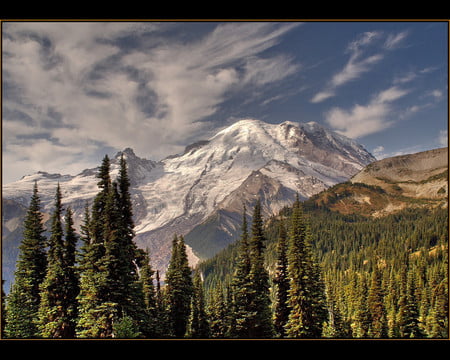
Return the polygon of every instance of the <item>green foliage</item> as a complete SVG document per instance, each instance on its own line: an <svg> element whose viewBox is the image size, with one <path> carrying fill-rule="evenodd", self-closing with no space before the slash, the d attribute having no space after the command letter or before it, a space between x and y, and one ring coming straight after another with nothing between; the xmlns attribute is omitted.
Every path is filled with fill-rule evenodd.
<svg viewBox="0 0 450 360"><path fill-rule="evenodd" d="M55 198L55 208L52 217L51 235L49 241L49 249L47 255L47 263L48 263L46 276L40 287L41 291L41 299L39 311L39 319L38 324L41 336L45 338L73 338L75 335L75 330L77 315L77 302L76 297L79 291L78 278L75 272L75 256L77 237L73 228L73 222L71 208L67 209L65 220L65 240L63 237L61 193L59 183L58 185Z"/></svg>
<svg viewBox="0 0 450 360"><path fill-rule="evenodd" d="M32 338L38 336L38 331L36 325L38 318L38 311L41 297L40 294L40 286L45 276L47 263L45 250L46 240L44 236L43 219L40 209L40 199L38 193L37 183L34 184L33 193L24 223L23 239L19 248L20 251L15 274L15 280L8 298L6 309L7 309L5 329L5 336L9 338Z"/></svg>
<svg viewBox="0 0 450 360"><path fill-rule="evenodd" d="M2 313L5 337L14 338L48 337L55 338L162 338L167 337L210 338L268 338L272 337L313 338L448 338L448 213L446 209L410 209L379 218L340 214L329 210L325 204L338 204L341 197L349 196L348 183L337 185L335 195L331 194L318 205L315 198L302 204L297 198L292 207L285 207L278 215L263 222L259 200L252 213L251 234L248 229L248 218L244 207L240 240L198 266L193 277L189 265L183 236L174 236L171 259L166 274L165 285L161 286L159 271L153 272L148 252L138 249L134 242L134 228L129 179L124 158L120 159L119 177L111 182L109 157L105 156L98 174L99 191L90 210L87 203L80 234L81 246L76 255L78 237L75 233L71 208L67 209L64 221L60 188L58 184L51 221L51 235L47 242L45 238L36 183L24 224L24 230L15 280ZM382 194L384 190L360 184L353 185Z"/></svg>
<svg viewBox="0 0 450 360"><path fill-rule="evenodd" d="M191 276L191 270L189 266L183 237L175 235L172 244L172 255L166 275L167 291L166 299L170 330L169 334L175 337L180 338L184 336L186 332L191 309L191 300L193 292L193 286Z"/></svg>
<svg viewBox="0 0 450 360"><path fill-rule="evenodd" d="M409 209L381 218L372 218L356 215L344 215L314 206L309 201L303 204L304 212L303 217L309 222L311 250L322 270L323 280L326 284L326 315L324 319L322 336L337 338L346 337L362 338L375 337L391 338L416 337L448 338L448 213L446 209ZM221 253L199 265L205 277L206 289L213 288L222 282L226 284L238 265L240 243L231 245ZM279 215L266 223L265 232L267 237L265 263L274 278L273 294L274 314L277 306L277 279L279 228L281 221L292 218L293 208L285 208ZM379 273L373 283L375 268Z"/></svg>
<svg viewBox="0 0 450 360"><path fill-rule="evenodd" d="M130 316L125 316L121 318L118 321L113 324L113 329L114 337L119 339L123 339L138 338L141 334L138 329L138 327Z"/></svg>
<svg viewBox="0 0 450 360"><path fill-rule="evenodd" d="M263 224L260 201L257 201L253 214L251 237L249 238L247 230L247 221L245 207L243 217L242 234L237 265L232 281L232 290L233 302L232 307L233 317L230 331L231 337L246 338L268 338L273 336L273 330L271 318L269 290L269 277L267 271L264 266L264 260L263 251L265 247L265 238L263 228Z"/></svg>

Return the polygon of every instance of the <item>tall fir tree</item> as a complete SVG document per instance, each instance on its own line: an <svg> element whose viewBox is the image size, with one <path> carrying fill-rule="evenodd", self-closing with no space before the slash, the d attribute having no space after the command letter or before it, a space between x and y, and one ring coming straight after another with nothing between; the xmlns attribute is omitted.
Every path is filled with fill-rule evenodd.
<svg viewBox="0 0 450 360"><path fill-rule="evenodd" d="M116 302L109 301L111 281L108 277L108 265L111 252L106 257L106 242L105 235L110 237L115 236L117 232L113 217L117 212L111 213L114 208L114 197L110 175L110 158L105 154L97 176L99 180L97 184L100 190L94 199L92 207L92 213L90 217L85 216L83 235L82 259L80 281L80 291L77 299L79 303L79 314L77 326L77 336L84 338L107 338L113 336L113 322L117 319L118 307ZM111 228L107 228L104 224L111 224Z"/></svg>
<svg viewBox="0 0 450 360"><path fill-rule="evenodd" d="M249 276L251 265L249 251L249 239L247 217L245 204L243 210L243 217L241 231L241 236L239 244L239 249L237 262L231 284L230 291L231 298L230 305L233 316L229 327L228 334L229 337L245 337L249 326L248 322L250 317L249 308L249 298L248 294L250 290L250 283Z"/></svg>
<svg viewBox="0 0 450 360"><path fill-rule="evenodd" d="M287 336L293 338L316 338L321 336L323 323L326 319L324 287L320 274L320 270L313 257L310 242L311 235L304 216L302 207L298 197L294 203L291 218L291 227L289 232L288 249L288 272L290 280L290 286L288 294L288 304L290 309L289 318L285 328Z"/></svg>
<svg viewBox="0 0 450 360"><path fill-rule="evenodd" d="M381 275L379 270L377 264L375 264L372 274L371 284L368 293L367 304L370 315L371 320L369 332L369 337L374 338L387 338L387 319L386 312L384 304L384 296L382 288L381 279Z"/></svg>
<svg viewBox="0 0 450 360"><path fill-rule="evenodd" d="M46 239L43 234L45 230L43 226L43 216L41 213L37 182L35 182L31 199L24 222L23 238L19 250L19 257L16 267L14 283L7 300L7 312L5 328L5 336L9 338L32 338L38 336L38 331L36 326L38 319L38 313L40 301L40 286L45 277L47 264L45 246L46 248Z"/></svg>
<svg viewBox="0 0 450 360"><path fill-rule="evenodd" d="M190 312L190 307L193 291L193 287L190 268L188 262L184 240L182 236L175 235L172 244L172 253L168 268L166 275L167 291L167 307L170 326L170 335L180 339L185 335L188 323Z"/></svg>
<svg viewBox="0 0 450 360"><path fill-rule="evenodd" d="M41 286L41 299L39 311L39 329L42 337L47 338L65 338L69 336L66 332L69 327L69 319L66 311L65 302L65 291L66 281L64 253L64 238L62 220L62 211L63 213L61 190L58 182L55 198L54 209L51 219L51 235L48 242L47 264L47 271L46 276Z"/></svg>
<svg viewBox="0 0 450 360"><path fill-rule="evenodd" d="M210 292L210 296L211 298L208 304L208 315L210 326L210 336L213 338L225 338L227 333L228 325L226 320L228 315L224 293L223 284L219 281L216 285Z"/></svg>
<svg viewBox="0 0 450 360"><path fill-rule="evenodd" d="M161 283L160 279L159 270L156 270L156 286L155 301L156 305L155 309L156 325L155 331L156 333L156 337L161 338L169 337L171 332L170 327L169 314L167 310L168 306L167 305L166 297L162 288L161 287Z"/></svg>
<svg viewBox="0 0 450 360"><path fill-rule="evenodd" d="M264 259L265 239L263 227L263 222L261 214L261 202L258 200L254 208L251 231L251 235L249 238L246 212L245 205L243 214L242 231L239 252L236 267L232 281L231 286L233 294L233 300L234 322L230 327L229 335L232 337L245 338L268 338L273 336L273 329L271 316L269 288L269 278L268 273L264 266Z"/></svg>
<svg viewBox="0 0 450 360"><path fill-rule="evenodd" d="M146 251L142 251L142 255L140 269L140 283L141 283L145 306L145 315L142 320L141 329L145 337L154 338L159 336L158 328L157 305L156 293L153 278L154 272L150 263L150 257L148 249Z"/></svg>
<svg viewBox="0 0 450 360"><path fill-rule="evenodd" d="M276 336L283 338L285 337L285 326L288 320L289 315L288 298L289 285L287 253L287 234L285 225L283 220L281 220L279 226L279 232L277 246L277 260L275 272L275 276L273 280L275 287L275 308L273 318Z"/></svg>
<svg viewBox="0 0 450 360"><path fill-rule="evenodd" d="M191 309L189 321L186 335L188 338L207 339L210 335L210 329L207 315L206 310L205 297L202 278L199 271L195 271L193 279L193 295L191 301Z"/></svg>
<svg viewBox="0 0 450 360"><path fill-rule="evenodd" d="M115 261L114 271L111 275L117 281L118 296L111 300L118 303L119 311L130 316L138 323L144 322L142 315L146 306L144 300L142 290L139 279L137 264L137 259L139 252L133 240L135 235L131 197L130 190L130 180L129 180L126 160L122 153L119 163L119 175L117 181L117 188L113 185L113 191L115 198L115 205L117 209L116 225L117 229L116 243L116 248L117 252L114 253Z"/></svg>
<svg viewBox="0 0 450 360"><path fill-rule="evenodd" d="M254 207L252 220L251 237L249 243L250 269L249 277L250 287L249 298L250 296L250 305L249 309L251 314L247 336L250 338L269 338L273 336L273 331L272 316L270 307L269 276L264 264L265 234L264 236L263 221L261 211L261 201L258 199Z"/></svg>
<svg viewBox="0 0 450 360"><path fill-rule="evenodd" d="M449 295L448 290L449 280L448 273L449 269L448 254L448 246L444 253L443 270L443 276L442 280L438 281L432 292L432 299L430 313L430 338L449 338L449 326L448 322L449 308Z"/></svg>
<svg viewBox="0 0 450 360"><path fill-rule="evenodd" d="M349 330L345 322L342 314L337 304L335 295L331 292L331 286L327 286L326 296L327 298L328 316L328 320L323 328L323 332L322 336L326 338L345 338L349 337Z"/></svg>
<svg viewBox="0 0 450 360"><path fill-rule="evenodd" d="M65 284L64 289L64 302L63 300L67 318L67 326L65 329L65 338L71 338L75 337L76 331L76 326L78 315L78 302L77 297L80 291L79 282L79 277L76 260L78 236L75 232L72 207L68 207L66 211L65 220L65 235L63 261L64 267Z"/></svg>

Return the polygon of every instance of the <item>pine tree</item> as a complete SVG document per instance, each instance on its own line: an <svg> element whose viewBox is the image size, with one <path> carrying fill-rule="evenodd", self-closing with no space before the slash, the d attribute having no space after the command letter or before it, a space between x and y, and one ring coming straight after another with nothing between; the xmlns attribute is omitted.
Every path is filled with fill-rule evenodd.
<svg viewBox="0 0 450 360"><path fill-rule="evenodd" d="M228 315L228 312L226 306L223 285L221 282L218 282L212 291L211 299L208 305L208 315L210 326L210 336L213 338L225 338L227 335L227 331L228 325L226 320Z"/></svg>
<svg viewBox="0 0 450 360"><path fill-rule="evenodd" d="M83 230L85 239L89 239L89 244L85 241L85 249L83 257L89 259L89 263L83 265L84 271L80 283L80 313L79 330L80 336L93 337L115 337L113 324L121 321L122 317L129 316L142 333L146 327L144 294L139 278L137 265L139 253L133 241L134 233L134 227L130 191L129 193L130 182L128 178L126 162L122 156L120 162L119 178L112 183L110 175L110 162L108 156L105 156L97 176L100 180L98 184L100 190L94 200L91 218L86 218ZM90 299L88 303L82 297Z"/></svg>
<svg viewBox="0 0 450 360"><path fill-rule="evenodd" d="M31 199L24 223L23 239L19 248L19 258L16 267L15 276L15 280L7 300L7 311L5 329L5 336L9 338L32 338L38 335L36 324L38 319L38 313L40 301L40 286L45 277L47 264L45 248L46 244L46 239L44 235L43 221L43 217L40 210L40 199L38 193L37 182L35 182Z"/></svg>
<svg viewBox="0 0 450 360"><path fill-rule="evenodd" d="M375 266L372 274L371 285L369 289L368 297L367 302L371 320L369 336L373 338L383 338L387 337L387 327L386 312L384 306L383 299L384 301L381 285L381 276L377 266Z"/></svg>
<svg viewBox="0 0 450 360"><path fill-rule="evenodd" d="M76 250L78 238L74 228L73 214L72 210L69 206L66 211L65 220L65 231L64 254L63 259L65 279L64 294L64 305L67 316L67 326L65 329L65 338L71 338L75 337L78 314L78 302L77 297L80 291L78 270L76 266Z"/></svg>
<svg viewBox="0 0 450 360"><path fill-rule="evenodd" d="M448 247L447 252L443 253L445 257L443 263L444 275L441 281L433 288L432 301L430 312L430 321L431 325L430 338L449 338L449 326L448 321L449 307L448 280L449 282L448 273L449 266L448 259Z"/></svg>
<svg viewBox="0 0 450 360"><path fill-rule="evenodd" d="M117 182L113 182L108 193L107 193L103 216L103 236L105 244L105 255L102 260L107 272L106 279L105 301L116 304L117 316L120 318L126 315L131 317L135 323L142 327L146 327L144 294L142 292L142 287L139 281L138 270L136 266L138 253L137 247L133 241L134 235L134 228L131 199L129 188L130 182L128 177L126 162L122 154L120 161L120 168ZM141 332L145 329L141 328Z"/></svg>
<svg viewBox="0 0 450 360"><path fill-rule="evenodd" d="M288 304L290 309L289 318L285 328L287 336L293 338L316 338L321 336L322 332L322 325L326 318L324 287L320 274L320 270L313 258L310 242L311 235L303 214L303 210L297 195L293 208L291 219L291 227L289 232L288 249L287 253L288 259L288 272L290 280L290 286L288 294Z"/></svg>
<svg viewBox="0 0 450 360"><path fill-rule="evenodd" d="M323 328L323 337L328 338L347 338L349 335L349 330L345 323L341 312L336 303L335 297L331 293L330 286L328 286L327 296L328 312L328 320Z"/></svg>
<svg viewBox="0 0 450 360"><path fill-rule="evenodd" d="M92 245L90 251L92 252L91 261L97 262L105 255L105 246L104 231L105 217L107 213L105 210L108 197L111 191L112 184L109 172L110 172L110 162L109 158L106 154L103 159L97 175L96 176L99 180L97 184L100 189L94 200L92 207L92 215L89 223L90 227L90 234Z"/></svg>
<svg viewBox="0 0 450 360"><path fill-rule="evenodd" d="M162 288L161 290L161 285L159 272L157 269L156 274L156 286L155 303L156 301L155 310L156 325L155 332L155 336L160 338L162 337L166 337L170 336L170 332L169 315L167 309L167 304Z"/></svg>
<svg viewBox="0 0 450 360"><path fill-rule="evenodd" d="M246 330L249 326L247 321L250 317L249 310L249 296L248 296L250 285L249 275L250 271L249 239L246 209L244 204L241 237L239 244L239 250L237 262L231 284L231 288L229 293L231 297L229 304L231 308L232 317L228 332L228 337L236 337L241 338L246 336Z"/></svg>
<svg viewBox="0 0 450 360"><path fill-rule="evenodd" d="M189 266L186 251L184 240L182 236L178 237L175 234L172 244L172 255L166 275L167 291L167 301L168 313L171 331L171 335L177 338L181 338L185 335L190 313L190 307L193 288L191 276L191 270Z"/></svg>
<svg viewBox="0 0 450 360"><path fill-rule="evenodd" d="M423 338L423 333L419 324L419 313L415 295L416 291L416 282L417 280L414 272L411 271L408 275L406 302L405 320L403 328L403 337L410 338Z"/></svg>
<svg viewBox="0 0 450 360"><path fill-rule="evenodd" d="M64 238L62 220L62 198L59 184L58 183L55 199L55 208L51 220L51 235L49 239L49 247L47 259L48 266L46 276L41 286L41 301L39 311L39 328L42 336L46 338L73 338L75 334L74 324L76 317L76 311L77 307L76 298L78 291L78 280L75 274L75 251L77 239L73 227L73 223L71 210L69 208L66 217L66 241Z"/></svg>
<svg viewBox="0 0 450 360"><path fill-rule="evenodd" d="M259 199L254 208L252 222L252 228L251 237L249 243L250 269L249 277L250 287L250 305L249 309L251 314L250 323L247 334L249 338L269 338L273 336L273 329L271 317L269 287L269 276L267 271L264 266L264 259L265 239L263 227L263 221L261 213L261 204Z"/></svg>
<svg viewBox="0 0 450 360"><path fill-rule="evenodd" d="M276 291L275 296L275 307L273 319L275 331L278 337L285 338L285 326L288 320L289 314L289 308L287 304L288 300L289 280L287 270L288 263L287 258L287 235L285 226L283 221L281 221L279 227L279 233L277 247L277 259L274 282Z"/></svg>
<svg viewBox="0 0 450 360"><path fill-rule="evenodd" d="M225 329L225 338L237 338L237 332L236 325L237 327L236 314L237 314L236 309L236 305L234 297L233 290L231 283L228 283L225 287L226 290L225 295L225 312L226 314L224 323Z"/></svg>
<svg viewBox="0 0 450 360"><path fill-rule="evenodd" d="M153 283L153 276L154 272L150 264L150 257L148 249L145 251L143 251L140 268L140 282L142 286L142 291L144 299L145 307L145 318L144 322L141 326L141 328L145 337L153 338L158 336L157 325L157 302L154 284Z"/></svg>
<svg viewBox="0 0 450 360"><path fill-rule="evenodd" d="M110 161L106 154L97 175L99 179L98 185L100 189L94 200L92 207L92 216L85 215L83 234L82 238L84 243L82 249L81 261L80 290L77 299L79 303L79 314L77 326L77 336L84 338L107 338L113 336L113 324L118 314L118 304L109 300L112 279L108 277L111 252L111 245L108 256L106 256L106 236L109 242L117 232L113 217L118 213L110 211L114 209L114 195L110 175ZM110 229L104 224L111 224Z"/></svg>
<svg viewBox="0 0 450 360"><path fill-rule="evenodd" d="M199 338L204 339L209 337L210 333L209 325L205 305L205 296L204 292L202 279L199 271L194 272L193 285L193 294L191 302L191 307L190 316L186 336L189 338Z"/></svg>
<svg viewBox="0 0 450 360"><path fill-rule="evenodd" d="M356 287L355 291L356 299L352 327L353 337L360 338L364 338L368 337L368 332L370 327L370 323L371 319L367 304L367 298L368 290L366 282L366 278L364 273L360 274L362 275L355 274L357 277Z"/></svg>

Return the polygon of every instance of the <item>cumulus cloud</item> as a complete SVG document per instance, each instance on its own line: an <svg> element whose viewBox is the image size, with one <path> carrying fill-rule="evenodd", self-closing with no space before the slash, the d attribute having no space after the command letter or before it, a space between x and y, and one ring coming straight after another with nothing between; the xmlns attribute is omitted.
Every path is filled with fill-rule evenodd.
<svg viewBox="0 0 450 360"><path fill-rule="evenodd" d="M358 138L379 132L388 128L394 123L391 119L392 107L392 103L406 95L410 91L393 86L376 94L372 98L366 105L361 105L357 104L348 110L335 107L328 111L325 115L325 121L338 132L351 138Z"/></svg>
<svg viewBox="0 0 450 360"><path fill-rule="evenodd" d="M52 171L50 164L57 170L70 159L89 158L93 152L105 147L117 149L133 146L138 154L156 159L180 151L187 142L210 127L205 120L216 112L231 93L244 90L249 86L258 88L280 81L299 69L299 65L286 55L268 56L262 53L277 44L284 35L300 23L225 23L212 26L210 31L189 39L172 36L173 30L190 24L166 23L111 23L107 22L65 23L58 22L14 23L3 23L3 72L4 90L3 97L4 117L3 145L5 162L21 162L22 167ZM32 150L42 146L38 158ZM5 180L13 180L13 176L6 175Z"/></svg>

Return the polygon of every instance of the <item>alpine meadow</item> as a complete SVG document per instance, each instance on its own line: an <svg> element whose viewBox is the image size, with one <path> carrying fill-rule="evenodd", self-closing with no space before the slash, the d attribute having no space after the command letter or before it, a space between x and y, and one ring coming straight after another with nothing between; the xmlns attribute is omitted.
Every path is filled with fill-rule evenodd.
<svg viewBox="0 0 450 360"><path fill-rule="evenodd" d="M161 340L167 341L205 339L211 342L258 339L295 344L312 339L327 342L337 340L449 340L448 75L448 21L84 21L36 21L2 20L2 145L1 339L75 340Z"/></svg>

